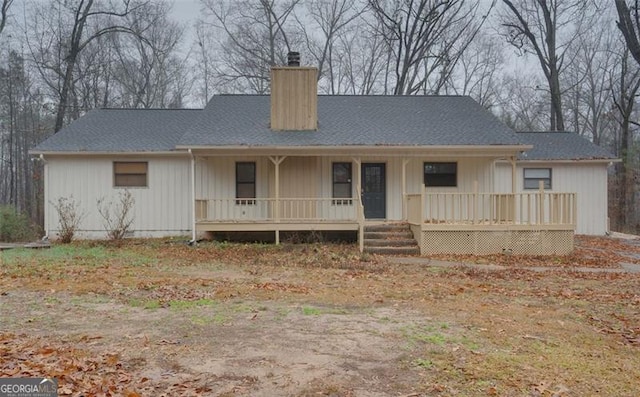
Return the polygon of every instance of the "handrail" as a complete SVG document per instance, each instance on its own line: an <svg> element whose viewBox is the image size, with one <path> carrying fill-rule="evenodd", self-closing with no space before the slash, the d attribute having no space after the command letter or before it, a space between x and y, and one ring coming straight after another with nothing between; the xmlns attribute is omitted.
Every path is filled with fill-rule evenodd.
<svg viewBox="0 0 640 397"><path fill-rule="evenodd" d="M444 193L425 193L422 207L424 211L423 221L428 224L456 224L489 225L519 224L534 225L575 225L577 220L576 193L538 192L526 193L462 193L458 192Z"/></svg>
<svg viewBox="0 0 640 397"><path fill-rule="evenodd" d="M364 224L365 222L364 207L362 202L361 189L359 185L356 185L356 201L357 211L358 231L358 235L359 251L362 252L364 251Z"/></svg>
<svg viewBox="0 0 640 397"><path fill-rule="evenodd" d="M219 222L250 221L288 222L293 221L300 222L307 221L326 222L333 221L359 221L362 207L359 197L353 198L281 198L224 198L202 199L196 200L196 217L198 221L215 221Z"/></svg>

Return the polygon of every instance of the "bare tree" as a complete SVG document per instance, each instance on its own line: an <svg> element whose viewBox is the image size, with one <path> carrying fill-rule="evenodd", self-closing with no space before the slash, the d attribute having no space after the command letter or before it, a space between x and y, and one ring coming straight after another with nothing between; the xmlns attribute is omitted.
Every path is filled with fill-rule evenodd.
<svg viewBox="0 0 640 397"><path fill-rule="evenodd" d="M132 108L171 107L181 107L185 87L188 83L185 75L188 69L180 58L176 55L182 40L184 29L178 24L168 18L170 8L165 1L155 1L151 6L132 12L126 17L128 25L134 34L130 35L110 35L110 44L115 57L114 83L119 84L120 94L120 106Z"/></svg>
<svg viewBox="0 0 640 397"><path fill-rule="evenodd" d="M211 33L200 23L196 27L196 49L191 51L196 54L196 63L194 66L196 71L194 79L202 82L197 93L203 106L207 103L213 90L213 62L211 49L213 41Z"/></svg>
<svg viewBox="0 0 640 397"><path fill-rule="evenodd" d="M628 6L626 0L615 0L615 4L619 20L616 24L623 35L628 49L635 60L640 64L640 9L638 0L634 0L631 7Z"/></svg>
<svg viewBox="0 0 640 397"><path fill-rule="evenodd" d="M318 68L318 78L327 80L328 93L335 94L340 92L338 85L341 80L342 70L340 66L340 59L343 55L338 46L340 37L354 20L364 12L364 4L351 0L311 0L307 5L307 16L303 19L296 17L301 34L304 38L306 48L311 55Z"/></svg>
<svg viewBox="0 0 640 397"><path fill-rule="evenodd" d="M41 174L42 168L38 162L34 162L28 152L31 147L42 140L47 124L42 112L44 99L38 90L37 85L29 71L28 64L19 52L10 50L5 65L0 65L0 204L8 204L18 211L28 213L33 221L41 221L42 209L40 190L42 185Z"/></svg>
<svg viewBox="0 0 640 397"><path fill-rule="evenodd" d="M611 122L609 113L612 106L611 85L611 71L621 59L619 52L620 42L610 29L612 22L609 16L604 15L591 22L591 28L583 33L570 51L572 62L567 65L564 84L567 88L565 105L567 109L569 118L565 123L572 130L588 137L595 143L599 145L605 143L605 139L615 127Z"/></svg>
<svg viewBox="0 0 640 397"><path fill-rule="evenodd" d="M36 13L36 17L30 27L35 37L35 43L29 43L33 54L40 69L44 73L48 70L58 74L59 82L54 83L58 92L55 127L53 131L58 132L63 126L69 105L76 65L80 55L91 42L105 35L115 33L135 33L129 26L124 25L125 19L130 13L145 6L149 1L131 0L75 0L71 1L51 0L49 4L44 4ZM50 38L44 40L45 35Z"/></svg>
<svg viewBox="0 0 640 397"><path fill-rule="evenodd" d="M549 129L554 130L565 130L565 125L563 114L561 81L560 76L565 65L565 56L568 49L574 41L578 39L580 30L588 14L588 2L580 0L502 0L507 9L500 16L502 26L506 29L504 33L509 43L521 51L535 55L547 81L550 95L550 118Z"/></svg>
<svg viewBox="0 0 640 397"><path fill-rule="evenodd" d="M265 94L269 89L270 67L277 64L285 64L286 55L292 48L290 37L291 28L289 19L301 0L288 0L284 1L268 0L221 1L213 0L202 0L206 13L207 19L200 22L205 26L217 32L219 37L219 61L215 73L220 83L229 90Z"/></svg>
<svg viewBox="0 0 640 397"><path fill-rule="evenodd" d="M14 0L2 0L2 2L0 5L0 34L3 31L7 21L8 17L8 10Z"/></svg>
<svg viewBox="0 0 640 397"><path fill-rule="evenodd" d="M630 50L625 47L618 56L615 68L611 72L611 86L613 102L617 115L616 119L619 123L620 133L616 147L618 156L623 160L617 165L616 184L618 191L618 198L613 200L618 203L618 215L617 226L625 230L634 230L636 226L636 208L634 207L636 186L634 175L637 171L639 164L632 152L633 138L631 131L631 126L640 126L638 122L633 119L637 97L640 90L640 69L636 62L630 62Z"/></svg>
<svg viewBox="0 0 640 397"><path fill-rule="evenodd" d="M539 84L535 76L507 75L502 80L501 85L503 88L498 112L503 122L512 128L519 131L538 131L544 129L544 119L548 116L546 103L548 98L542 94L544 92L538 89Z"/></svg>
<svg viewBox="0 0 640 397"><path fill-rule="evenodd" d="M384 92L386 74L390 53L384 40L377 32L379 31L376 26L370 26L365 19L355 24L348 34L339 35L339 47L340 57L338 65L341 75L340 81L344 87L337 91L357 95L369 95Z"/></svg>
<svg viewBox="0 0 640 397"><path fill-rule="evenodd" d="M498 41L484 32L480 32L460 58L452 74L452 78L446 83L445 92L460 95L469 95L484 107L490 109L497 105L499 98L499 77L504 61L503 55Z"/></svg>
<svg viewBox="0 0 640 397"><path fill-rule="evenodd" d="M453 69L462 55L473 39L486 18L479 18L479 2L470 3L459 0L420 0L398 1L369 0L369 4L382 27L381 32L392 54L391 61L395 76L393 82L393 95L414 94L419 92L437 94L450 77Z"/></svg>

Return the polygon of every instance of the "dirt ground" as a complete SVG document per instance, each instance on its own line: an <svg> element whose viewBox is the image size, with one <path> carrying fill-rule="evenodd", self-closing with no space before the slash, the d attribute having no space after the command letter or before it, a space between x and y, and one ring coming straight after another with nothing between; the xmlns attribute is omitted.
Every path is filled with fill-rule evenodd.
<svg viewBox="0 0 640 397"><path fill-rule="evenodd" d="M0 252L0 376L43 376L59 378L61 395L152 396L638 396L640 390L640 275L626 272L619 263L640 264L640 248L635 241L581 237L572 256L539 258L507 256L477 257L440 257L436 260L467 262L488 267L435 267L419 263L395 264L383 257L360 255L352 245L243 245L208 243L193 248L172 240L130 241L118 246L104 243L80 243L43 250L11 250ZM621 272L575 272L577 268L602 268ZM528 266L549 267L547 271L530 271Z"/></svg>

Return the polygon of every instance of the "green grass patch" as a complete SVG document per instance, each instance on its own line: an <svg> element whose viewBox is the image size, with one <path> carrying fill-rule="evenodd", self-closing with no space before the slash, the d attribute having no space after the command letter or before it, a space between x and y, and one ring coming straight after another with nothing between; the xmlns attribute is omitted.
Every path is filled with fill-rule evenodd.
<svg viewBox="0 0 640 397"><path fill-rule="evenodd" d="M169 301L169 308L176 310L182 310L194 308L194 307L209 306L216 304L214 300L207 298L203 298L195 300L175 300Z"/></svg>
<svg viewBox="0 0 640 397"><path fill-rule="evenodd" d="M153 310L154 309L158 309L162 307L162 305L160 301L156 299L150 299L152 300L135 298L129 300L128 303L130 306Z"/></svg>
<svg viewBox="0 0 640 397"><path fill-rule="evenodd" d="M212 317L201 315L195 315L190 317L190 319L191 323L195 325L202 326L208 325L212 323L214 319Z"/></svg>
<svg viewBox="0 0 640 397"><path fill-rule="evenodd" d="M217 324L218 325L223 325L229 322L229 317L221 313L217 313L213 318L213 323Z"/></svg>
<svg viewBox="0 0 640 397"><path fill-rule="evenodd" d="M319 309L314 307L310 307L304 306L306 307L302 307L302 311L303 315L309 316L320 315L322 314L322 311Z"/></svg>
<svg viewBox="0 0 640 397"><path fill-rule="evenodd" d="M150 255L142 254L126 248L108 247L97 245L79 244L54 245L50 248L46 249L34 249L18 248L0 252L1 263L9 266L13 265L28 266L32 265L45 266L53 266L63 264L68 264L94 266L104 265L108 263L129 265L136 266L145 265L154 262L155 258Z"/></svg>
<svg viewBox="0 0 640 397"><path fill-rule="evenodd" d="M414 344L417 342L439 346L443 346L450 341L448 337L439 331L449 327L443 328L442 324L438 326L427 326L419 327L415 326L404 328L403 333L408 340Z"/></svg>
<svg viewBox="0 0 640 397"><path fill-rule="evenodd" d="M346 309L332 308L322 308L306 306L302 306L302 314L308 316L314 316L328 314L347 314L350 312Z"/></svg>
<svg viewBox="0 0 640 397"><path fill-rule="evenodd" d="M413 361L413 365L422 368L427 369L432 368L434 364L433 363L431 360L422 358L419 358Z"/></svg>

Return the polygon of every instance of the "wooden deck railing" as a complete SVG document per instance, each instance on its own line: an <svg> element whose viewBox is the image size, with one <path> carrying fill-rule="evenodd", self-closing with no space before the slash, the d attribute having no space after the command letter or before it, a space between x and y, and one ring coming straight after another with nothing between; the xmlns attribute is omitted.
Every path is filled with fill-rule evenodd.
<svg viewBox="0 0 640 397"><path fill-rule="evenodd" d="M356 198L349 199L327 198L261 198L243 199L228 198L224 199L202 199L196 200L196 221L229 222L333 222L351 221L355 222L359 221L360 201Z"/></svg>
<svg viewBox="0 0 640 397"><path fill-rule="evenodd" d="M407 211L407 220L412 224L439 225L557 225L575 226L577 217L576 206L576 193L557 193L540 190L532 193L426 193L406 195Z"/></svg>

